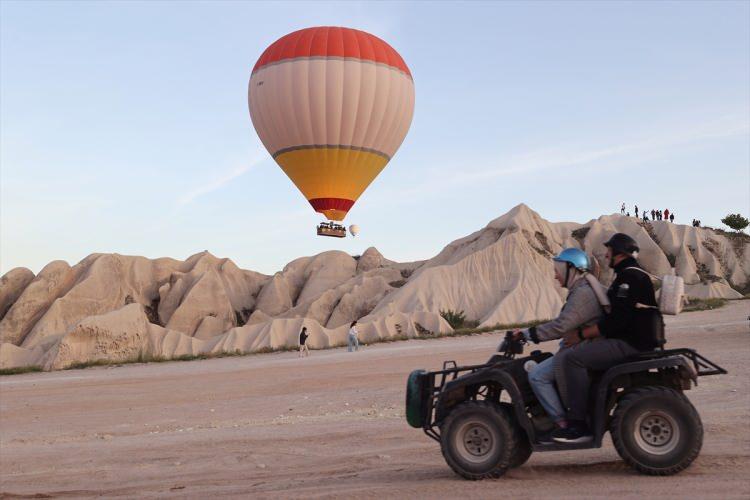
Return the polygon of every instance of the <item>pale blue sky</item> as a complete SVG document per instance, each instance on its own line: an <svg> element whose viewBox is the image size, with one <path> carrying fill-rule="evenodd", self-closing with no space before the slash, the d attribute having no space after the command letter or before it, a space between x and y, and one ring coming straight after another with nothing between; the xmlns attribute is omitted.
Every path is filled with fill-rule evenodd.
<svg viewBox="0 0 750 500"><path fill-rule="evenodd" d="M271 274L296 257L335 248L356 254L373 245L395 261L430 258L452 239L467 235L522 201L551 221L580 221L618 210L619 203L672 210L683 223L695 217L714 226L728 212L750 213L750 2L353 3L147 2L1 2L0 88L0 271L23 265L37 272L54 258L75 263L93 251L182 258L205 249L247 268ZM314 226L320 219L259 143L248 114L246 93L250 70L264 48L287 32L315 25L338 25L366 30L386 40L403 56L414 76L416 95L415 119L400 151L355 205L346 222L361 225L361 237L342 240L314 236Z"/></svg>

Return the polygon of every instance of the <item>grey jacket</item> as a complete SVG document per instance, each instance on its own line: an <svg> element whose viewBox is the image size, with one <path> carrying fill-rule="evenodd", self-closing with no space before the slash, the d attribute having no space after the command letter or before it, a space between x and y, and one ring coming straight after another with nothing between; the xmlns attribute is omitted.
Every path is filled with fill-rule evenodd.
<svg viewBox="0 0 750 500"><path fill-rule="evenodd" d="M558 317L548 322L523 330L524 338L537 343L561 338L565 333L597 323L603 316L604 312L591 286L586 279L579 279L570 290L566 301Z"/></svg>

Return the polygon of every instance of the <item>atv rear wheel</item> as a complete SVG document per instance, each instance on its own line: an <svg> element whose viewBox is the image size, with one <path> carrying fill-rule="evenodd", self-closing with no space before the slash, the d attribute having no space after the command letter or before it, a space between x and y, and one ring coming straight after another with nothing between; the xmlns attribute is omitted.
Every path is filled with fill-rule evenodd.
<svg viewBox="0 0 750 500"><path fill-rule="evenodd" d="M689 466L698 455L702 446L703 430L699 415L688 399L677 391L664 387L653 386L636 389L621 398L614 413L610 431L615 448L624 461L639 472L650 475L670 475L680 472Z"/></svg>
<svg viewBox="0 0 750 500"><path fill-rule="evenodd" d="M448 465L458 474L467 479L474 480L500 477L511 466L517 445L517 436L514 425L509 415L497 404L485 401L466 401L452 410L441 426L441 450Z"/></svg>

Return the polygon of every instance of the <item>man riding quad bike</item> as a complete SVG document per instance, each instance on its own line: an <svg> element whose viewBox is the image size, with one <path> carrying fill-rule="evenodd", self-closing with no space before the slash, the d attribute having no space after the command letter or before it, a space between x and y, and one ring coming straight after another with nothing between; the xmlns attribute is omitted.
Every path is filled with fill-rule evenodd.
<svg viewBox="0 0 750 500"><path fill-rule="evenodd" d="M553 354L536 351L521 357L529 338L534 342L536 333L507 332L496 354L485 364L459 367L454 361L446 361L441 371L416 370L408 376L406 398L406 416L408 423L439 442L446 462L458 474L468 479L499 478L507 469L525 464L533 451L555 451L601 447L605 432L609 431L617 452L627 464L644 474L657 475L675 474L689 466L699 453L702 445L703 429L699 415L684 393L702 376L727 373L722 368L691 349L664 349L664 328L660 314L644 314L652 309L630 313L623 309L635 297L622 282L648 287L635 269L637 250L634 240L618 233L608 242L609 256L622 249L628 251L624 257L611 259L610 264L622 273L608 293L617 318L636 319L639 340L648 326L651 341L648 348L620 349L624 354L603 359L591 356L599 342L603 346L612 339L627 339L625 330L609 325L613 318L609 315L599 323L601 328L587 327L565 336L594 343L590 349L574 348L560 361L572 356L576 368L585 366L584 418L580 409L574 407L575 427L554 431L555 440L545 439L556 426L532 389L527 372L548 360ZM566 405L570 419L572 405ZM563 399L578 398L569 395Z"/></svg>

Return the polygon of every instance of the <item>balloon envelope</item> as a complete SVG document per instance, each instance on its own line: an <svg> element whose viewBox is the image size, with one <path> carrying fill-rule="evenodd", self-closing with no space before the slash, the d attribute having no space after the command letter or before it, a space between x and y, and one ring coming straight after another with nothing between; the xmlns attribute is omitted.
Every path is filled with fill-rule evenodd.
<svg viewBox="0 0 750 500"><path fill-rule="evenodd" d="M414 86L410 71L398 53L384 41L363 31L337 27L315 27L297 31L280 38L263 52L252 71L249 87L249 105L252 122L264 146L317 212L324 214L328 219L341 221L362 193L382 170L400 146L411 123L414 106Z"/></svg>
<svg viewBox="0 0 750 500"><path fill-rule="evenodd" d="M354 224L349 226L349 231L353 236L357 236L358 235L360 230L358 225Z"/></svg>

